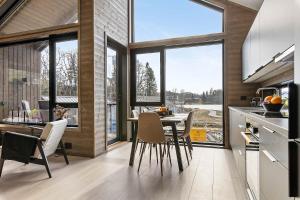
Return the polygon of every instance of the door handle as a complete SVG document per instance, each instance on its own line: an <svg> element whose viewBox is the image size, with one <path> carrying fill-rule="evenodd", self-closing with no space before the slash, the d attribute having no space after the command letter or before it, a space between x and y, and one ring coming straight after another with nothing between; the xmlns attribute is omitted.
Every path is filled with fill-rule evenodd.
<svg viewBox="0 0 300 200"><path fill-rule="evenodd" d="M275 133L275 131L268 128L264 126L262 127L267 131L271 133Z"/></svg>
<svg viewBox="0 0 300 200"><path fill-rule="evenodd" d="M263 150L263 152L268 159L272 162L277 162L277 159L270 154L267 150Z"/></svg>

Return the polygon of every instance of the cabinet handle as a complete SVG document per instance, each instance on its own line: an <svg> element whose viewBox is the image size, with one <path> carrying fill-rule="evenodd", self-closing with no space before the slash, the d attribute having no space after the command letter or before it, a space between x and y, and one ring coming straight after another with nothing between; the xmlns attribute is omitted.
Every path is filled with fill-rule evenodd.
<svg viewBox="0 0 300 200"><path fill-rule="evenodd" d="M267 150L263 150L263 152L271 162L277 162L276 158L273 157Z"/></svg>
<svg viewBox="0 0 300 200"><path fill-rule="evenodd" d="M275 131L268 128L264 126L263 127L264 129L271 133L275 133Z"/></svg>

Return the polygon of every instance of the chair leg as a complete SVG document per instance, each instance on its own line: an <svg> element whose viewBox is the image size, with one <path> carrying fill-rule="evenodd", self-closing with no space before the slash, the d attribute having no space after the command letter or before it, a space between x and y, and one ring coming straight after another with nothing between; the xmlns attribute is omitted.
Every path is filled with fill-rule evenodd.
<svg viewBox="0 0 300 200"><path fill-rule="evenodd" d="M152 152L152 144L149 144L150 148L150 155L149 162L151 165Z"/></svg>
<svg viewBox="0 0 300 200"><path fill-rule="evenodd" d="M186 145L187 147L186 142L184 138L182 138L183 144L184 144L184 148L187 160L189 166L189 163L190 165L187 151L187 149Z"/></svg>
<svg viewBox="0 0 300 200"><path fill-rule="evenodd" d="M40 141L38 141L38 148L41 154L43 162L44 162L44 165L48 174L49 178L53 177L52 176L49 168L48 161L44 153L44 151L42 147L42 145Z"/></svg>
<svg viewBox="0 0 300 200"><path fill-rule="evenodd" d="M161 176L163 176L163 154L161 144L159 144L160 156L160 162L161 172Z"/></svg>
<svg viewBox="0 0 300 200"><path fill-rule="evenodd" d="M61 139L59 144L63 154L66 164L69 165L69 161L65 150L64 145L62 140Z"/></svg>
<svg viewBox="0 0 300 200"><path fill-rule="evenodd" d="M143 156L143 155L145 151L146 145L148 145L144 142L145 143L142 143L141 147L142 145L142 151L140 157L139 165L138 167L138 171L139 173L141 164Z"/></svg>
<svg viewBox="0 0 300 200"><path fill-rule="evenodd" d="M186 139L186 140L188 147L189 153L192 160L192 152L193 150L192 143L189 135Z"/></svg>
<svg viewBox="0 0 300 200"><path fill-rule="evenodd" d="M143 147L144 142L141 142L139 155L141 155Z"/></svg>
<svg viewBox="0 0 300 200"><path fill-rule="evenodd" d="M4 164L5 159L4 161L4 159L0 159L0 177L1 177Z"/></svg>
<svg viewBox="0 0 300 200"><path fill-rule="evenodd" d="M170 151L170 143L168 141L167 146L168 150L167 148L168 152L168 154L170 165L172 166L171 156Z"/></svg>
<svg viewBox="0 0 300 200"><path fill-rule="evenodd" d="M157 144L155 144L156 155L157 165L158 163L158 153Z"/></svg>

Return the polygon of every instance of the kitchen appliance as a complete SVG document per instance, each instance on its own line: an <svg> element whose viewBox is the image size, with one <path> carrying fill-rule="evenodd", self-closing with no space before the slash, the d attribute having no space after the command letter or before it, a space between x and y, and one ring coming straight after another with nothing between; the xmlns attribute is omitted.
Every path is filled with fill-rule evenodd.
<svg viewBox="0 0 300 200"><path fill-rule="evenodd" d="M289 125L288 140L289 138L288 149L289 153L288 157L289 163L288 162L289 174L289 196L292 197L299 197L300 195L300 183L299 185L300 179L299 180L300 170L299 171L300 164L300 146L299 121L299 113L298 115L299 109L299 101L298 94L299 86L295 84L291 83L293 84L289 84Z"/></svg>
<svg viewBox="0 0 300 200"><path fill-rule="evenodd" d="M259 138L258 125L253 121L247 118L246 123L246 127L245 132L241 132L241 136L243 137L245 141L246 157L246 175L247 189L247 193L250 199L253 200L259 200L259 147Z"/></svg>

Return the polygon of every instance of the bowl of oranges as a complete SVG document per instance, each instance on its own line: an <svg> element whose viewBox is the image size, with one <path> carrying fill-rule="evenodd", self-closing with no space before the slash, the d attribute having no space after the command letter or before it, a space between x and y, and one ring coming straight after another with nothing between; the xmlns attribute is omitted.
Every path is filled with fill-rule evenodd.
<svg viewBox="0 0 300 200"><path fill-rule="evenodd" d="M267 96L264 100L263 104L262 104L265 110L269 112L280 112L280 111L282 108L284 104L282 102L282 98L280 96L274 95L276 96Z"/></svg>

